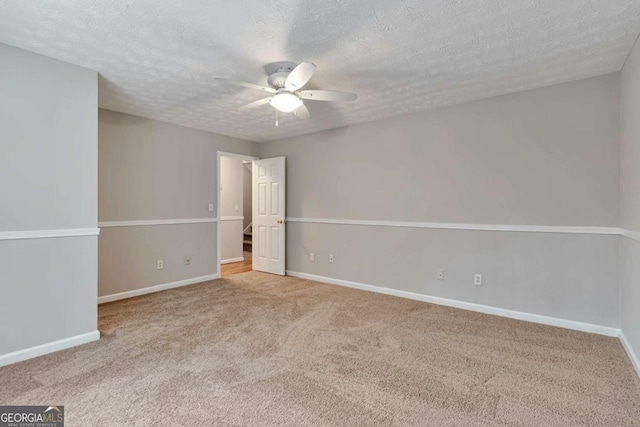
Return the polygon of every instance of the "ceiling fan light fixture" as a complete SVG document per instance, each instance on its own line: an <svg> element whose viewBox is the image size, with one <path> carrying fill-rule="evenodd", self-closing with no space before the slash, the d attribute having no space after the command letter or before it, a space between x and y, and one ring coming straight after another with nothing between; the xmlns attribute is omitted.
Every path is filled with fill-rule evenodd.
<svg viewBox="0 0 640 427"><path fill-rule="evenodd" d="M234 85L246 87L272 93L273 96L255 101L238 108L238 111L245 111L268 104L272 106L279 112L288 113L295 112L295 116L303 120L310 119L310 112L302 100L323 101L353 101L357 100L357 95L352 93L340 92L325 90L300 90L309 82L316 70L316 66L309 62L303 62L295 66L289 63L285 63L274 72L269 75L268 80L269 87L241 81L217 77L215 78ZM276 113L276 126L278 125Z"/></svg>
<svg viewBox="0 0 640 427"><path fill-rule="evenodd" d="M273 107L280 111L285 113L289 113L295 110L300 107L303 103L301 99L296 95L292 93L288 92L280 92L272 97L269 102Z"/></svg>

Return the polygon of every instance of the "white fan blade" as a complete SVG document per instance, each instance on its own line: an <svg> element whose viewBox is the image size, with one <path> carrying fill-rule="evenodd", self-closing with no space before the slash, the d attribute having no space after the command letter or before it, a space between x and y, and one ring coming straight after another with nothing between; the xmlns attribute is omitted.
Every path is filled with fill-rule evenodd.
<svg viewBox="0 0 640 427"><path fill-rule="evenodd" d="M230 79L219 77L214 77L214 79L219 80L235 85L259 90L270 93L276 93L276 90L272 88L258 85L256 84L246 82Z"/></svg>
<svg viewBox="0 0 640 427"><path fill-rule="evenodd" d="M292 70L285 80L285 88L290 91L300 90L311 78L314 74L316 70L316 66L312 63L308 62L302 62Z"/></svg>
<svg viewBox="0 0 640 427"><path fill-rule="evenodd" d="M238 108L238 111L244 111L248 110L267 104L271 100L271 96L267 98L261 99L257 101L250 103Z"/></svg>
<svg viewBox="0 0 640 427"><path fill-rule="evenodd" d="M317 101L353 101L357 99L357 95L352 93L341 92L322 90L306 90L298 92L299 98Z"/></svg>
<svg viewBox="0 0 640 427"><path fill-rule="evenodd" d="M306 106L303 104L295 110L295 115L299 118L303 120L306 120L310 118L310 113Z"/></svg>

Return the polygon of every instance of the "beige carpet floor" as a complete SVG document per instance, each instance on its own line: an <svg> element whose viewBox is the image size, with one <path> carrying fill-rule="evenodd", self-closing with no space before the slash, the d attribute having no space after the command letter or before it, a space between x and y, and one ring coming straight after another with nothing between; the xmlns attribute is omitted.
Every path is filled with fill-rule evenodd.
<svg viewBox="0 0 640 427"><path fill-rule="evenodd" d="M517 426L640 426L640 382L617 339L550 327L302 280L249 272L223 279L102 305L98 310L102 340L0 369L0 404L64 404L68 426L338 425Z"/></svg>

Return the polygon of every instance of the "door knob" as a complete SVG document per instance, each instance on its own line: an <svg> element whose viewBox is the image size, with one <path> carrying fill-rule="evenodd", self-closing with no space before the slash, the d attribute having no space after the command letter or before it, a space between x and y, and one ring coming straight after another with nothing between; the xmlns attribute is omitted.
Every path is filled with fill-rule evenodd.
<svg viewBox="0 0 640 427"><path fill-rule="evenodd" d="M278 224L282 224L286 221L281 219L277 221Z"/></svg>

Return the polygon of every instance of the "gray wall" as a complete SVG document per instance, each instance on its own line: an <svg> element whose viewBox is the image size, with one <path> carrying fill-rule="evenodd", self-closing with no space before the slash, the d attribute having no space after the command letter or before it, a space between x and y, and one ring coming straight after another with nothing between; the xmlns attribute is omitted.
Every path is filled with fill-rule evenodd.
<svg viewBox="0 0 640 427"><path fill-rule="evenodd" d="M294 223L287 224L287 269L316 275L519 311L618 328L619 299L618 278L619 236L599 236L570 234L422 229ZM475 273L483 274L483 286L475 286L472 279ZM445 269L445 281L436 280L438 269ZM315 262L309 262L309 253L315 253ZM334 254L334 263L330 264L327 257Z"/></svg>
<svg viewBox="0 0 640 427"><path fill-rule="evenodd" d="M5 45L0 44L0 51L2 67L0 77L0 116L2 120L0 139L2 150L0 157L0 172L3 185L0 200L0 227L1 231L22 230L96 227L97 210L96 177L96 144L97 74L92 71Z"/></svg>
<svg viewBox="0 0 640 427"><path fill-rule="evenodd" d="M621 226L626 229L640 234L640 42L637 41L621 73L620 97L621 101L621 130L620 134L621 148L621 184L620 188L621 206ZM622 330L636 353L640 358L640 241L624 237L622 241L622 307L621 316Z"/></svg>
<svg viewBox="0 0 640 427"><path fill-rule="evenodd" d="M618 186L619 182L617 73L601 77L380 121L311 134L288 140L261 144L261 157L288 155L288 216L445 222L464 223L617 226L619 215Z"/></svg>
<svg viewBox="0 0 640 427"><path fill-rule="evenodd" d="M332 130L260 145L260 157L287 156L287 209L289 217L489 224L580 226L617 226L619 215L619 121L618 74L599 77L386 120ZM371 284L614 327L619 325L619 244L616 236L405 229L351 225L288 223L288 270ZM476 288L472 282L472 273L485 274L485 285ZM436 269L445 269L446 281L435 283ZM328 254L335 254L335 264L328 264ZM310 252L316 253L316 262L309 262Z"/></svg>
<svg viewBox="0 0 640 427"><path fill-rule="evenodd" d="M0 44L0 118L0 185L2 189L0 200L0 231L79 229L97 228L97 74L92 71L18 49ZM97 331L96 292L96 236L91 236L19 240L0 240L0 354L7 353L91 332Z"/></svg>
<svg viewBox="0 0 640 427"><path fill-rule="evenodd" d="M254 155L258 151L255 143L106 110L99 110L99 222L139 220L154 220L212 218L216 217L217 165L217 151L223 151ZM122 227L102 227L99 242L99 295L103 296L217 273L217 237L215 223ZM155 262L161 258L164 262L164 270L157 270ZM208 204L214 204L213 213L208 210ZM185 260L191 256L191 265L185 265Z"/></svg>
<svg viewBox="0 0 640 427"><path fill-rule="evenodd" d="M244 201L243 192L243 170L242 159L231 157L220 157L220 180L221 188L220 192L221 216L221 261L239 258L243 256L242 234L243 226L243 219L232 219L228 217L242 217L244 212L243 205Z"/></svg>
<svg viewBox="0 0 640 427"><path fill-rule="evenodd" d="M99 282L100 296L109 295L187 279L205 276L216 273L216 223L211 223L182 224L102 228L99 240ZM160 271L156 267L156 260L164 260L164 268ZM185 265L185 258L191 258L191 265Z"/></svg>

